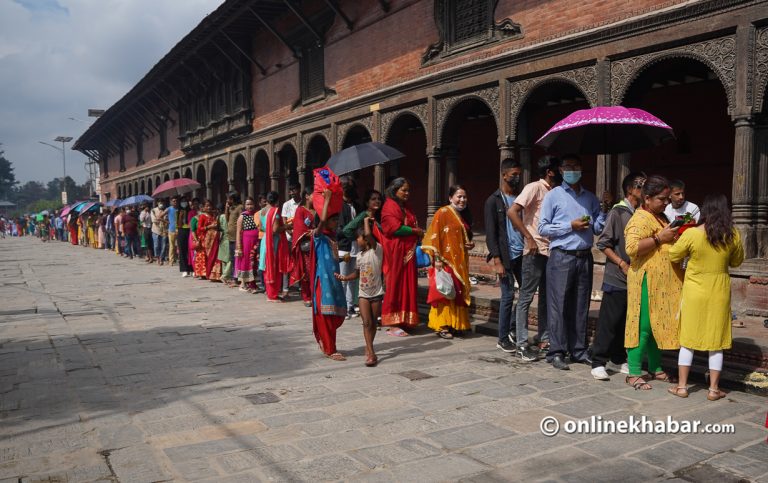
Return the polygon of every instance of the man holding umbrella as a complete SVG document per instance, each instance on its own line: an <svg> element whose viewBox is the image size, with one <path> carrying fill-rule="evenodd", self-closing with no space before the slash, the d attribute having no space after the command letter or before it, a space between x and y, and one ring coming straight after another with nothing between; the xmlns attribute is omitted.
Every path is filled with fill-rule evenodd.
<svg viewBox="0 0 768 483"><path fill-rule="evenodd" d="M547 313L550 336L550 347L545 359L557 369L564 370L570 369L564 357L569 352L572 362L592 363L587 352L587 336L586 331L592 285L593 259L591 250L593 243L593 234L599 234L604 227L606 216L597 197L581 186L582 162L578 156L571 154L563 157L560 169L564 183L547 193L542 204L538 232L549 239L550 254L546 269L547 287Z"/></svg>

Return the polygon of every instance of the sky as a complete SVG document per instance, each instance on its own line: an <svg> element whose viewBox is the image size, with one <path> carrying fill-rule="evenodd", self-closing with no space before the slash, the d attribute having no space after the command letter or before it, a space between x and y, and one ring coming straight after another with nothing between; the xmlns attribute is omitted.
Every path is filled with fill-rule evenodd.
<svg viewBox="0 0 768 483"><path fill-rule="evenodd" d="M0 144L5 157L12 162L17 180L23 183L29 181L46 182L63 175L62 152L38 142L43 141L56 145L53 139L59 136L79 137L95 119L87 117L87 109L107 109L131 89L178 41L221 4L224 0L0 0ZM85 167L86 156L72 150L69 142L66 151L66 173L81 184L89 177Z"/></svg>

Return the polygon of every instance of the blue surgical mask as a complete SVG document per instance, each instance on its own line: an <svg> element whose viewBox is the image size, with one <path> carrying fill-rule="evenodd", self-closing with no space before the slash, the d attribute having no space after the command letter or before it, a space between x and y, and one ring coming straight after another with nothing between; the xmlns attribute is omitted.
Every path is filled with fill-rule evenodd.
<svg viewBox="0 0 768 483"><path fill-rule="evenodd" d="M579 170L572 171L563 171L563 179L567 184L572 185L579 182L583 173Z"/></svg>

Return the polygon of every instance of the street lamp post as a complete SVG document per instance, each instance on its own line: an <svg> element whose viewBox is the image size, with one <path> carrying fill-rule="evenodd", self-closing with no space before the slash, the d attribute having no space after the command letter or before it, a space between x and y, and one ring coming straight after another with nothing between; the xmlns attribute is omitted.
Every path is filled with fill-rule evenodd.
<svg viewBox="0 0 768 483"><path fill-rule="evenodd" d="M67 136L59 136L54 139L55 142L61 142L61 148L58 147L43 141L39 141L39 143L46 145L60 151L62 153L63 167L62 190L62 203L65 204L68 202L68 199L66 191L66 157L65 153L66 151L65 144L71 141L74 138Z"/></svg>

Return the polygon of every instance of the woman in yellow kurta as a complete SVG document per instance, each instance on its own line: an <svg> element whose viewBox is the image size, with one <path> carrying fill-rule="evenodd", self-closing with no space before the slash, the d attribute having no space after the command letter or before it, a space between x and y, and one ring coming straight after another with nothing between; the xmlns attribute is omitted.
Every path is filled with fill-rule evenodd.
<svg viewBox="0 0 768 483"><path fill-rule="evenodd" d="M744 259L744 252L738 231L734 228L729 205L725 196L720 194L706 196L701 209L700 226L686 230L670 251L670 259L675 263L689 256L682 290L681 305L679 372L679 383L668 391L679 397L688 397L687 383L694 350L709 351L710 388L707 396L708 400L718 400L726 395L719 388L719 380L723 362L723 349L730 349L732 344L730 299L731 295L729 268L740 266Z"/></svg>
<svg viewBox="0 0 768 483"><path fill-rule="evenodd" d="M468 265L469 258L468 251L475 245L470 240L471 228L461 215L467 204L467 193L461 186L455 185L449 188L450 205L440 208L435 214L431 224L423 239L422 249L430 254L434 262L435 271L441 270L446 266L450 267L461 286L455 299L437 303L430 309L428 327L436 331L439 336L448 339L453 338L454 331L460 333L471 328L468 311L470 300L470 287Z"/></svg>
<svg viewBox="0 0 768 483"><path fill-rule="evenodd" d="M669 257L669 250L676 238L676 230L671 228L663 212L669 200L670 188L667 180L660 176L649 176L643 187L643 206L635 212L625 229L625 247L631 262L627 277L627 315L625 335L625 345L627 349L629 370L626 382L636 389L648 390L652 388L642 376L642 364L644 357L648 357L648 378L671 382L672 378L665 373L661 366L661 350L679 349L679 321L678 317L682 275L680 267L671 263Z"/></svg>

